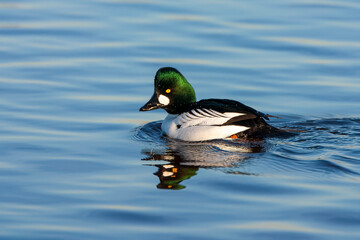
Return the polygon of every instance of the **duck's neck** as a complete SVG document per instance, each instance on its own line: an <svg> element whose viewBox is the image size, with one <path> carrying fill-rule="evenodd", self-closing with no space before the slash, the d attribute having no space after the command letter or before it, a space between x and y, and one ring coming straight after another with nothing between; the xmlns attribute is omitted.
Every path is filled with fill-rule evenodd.
<svg viewBox="0 0 360 240"><path fill-rule="evenodd" d="M168 112L166 113L173 114L180 114L186 111L190 108L193 103L187 103L183 102L185 103L181 103L169 106L165 108L164 109Z"/></svg>

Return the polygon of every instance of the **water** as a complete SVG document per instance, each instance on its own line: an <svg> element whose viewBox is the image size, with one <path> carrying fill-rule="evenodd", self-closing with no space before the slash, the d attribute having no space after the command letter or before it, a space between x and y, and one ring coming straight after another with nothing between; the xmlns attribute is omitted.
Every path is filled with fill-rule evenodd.
<svg viewBox="0 0 360 240"><path fill-rule="evenodd" d="M360 18L358 1L240 1L123 1L119 0L65 1L0 1L0 193L0 239L289 239L360 239L360 161L360 94L360 45L359 38ZM152 95L154 73L162 66L177 67L195 87L198 99L213 97L235 99L264 112L282 117L271 121L273 126L298 129L304 131L289 138L270 138L260 142L220 141L192 144L162 138L159 126L166 114L162 110L142 113L137 111Z"/></svg>

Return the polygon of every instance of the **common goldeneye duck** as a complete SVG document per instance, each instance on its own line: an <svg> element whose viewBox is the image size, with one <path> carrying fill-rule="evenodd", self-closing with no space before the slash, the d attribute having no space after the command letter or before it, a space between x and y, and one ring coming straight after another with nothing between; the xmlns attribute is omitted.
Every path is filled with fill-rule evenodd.
<svg viewBox="0 0 360 240"><path fill-rule="evenodd" d="M237 101L225 99L208 99L197 101L194 89L182 74L177 69L169 67L159 68L155 76L154 85L154 93L150 100L139 110L142 111L147 111L161 108L167 111L168 115L162 123L161 128L164 133L169 137L186 141L200 141L229 138L261 138L279 131L278 129L273 127L266 123L264 119L269 120L267 115Z"/></svg>

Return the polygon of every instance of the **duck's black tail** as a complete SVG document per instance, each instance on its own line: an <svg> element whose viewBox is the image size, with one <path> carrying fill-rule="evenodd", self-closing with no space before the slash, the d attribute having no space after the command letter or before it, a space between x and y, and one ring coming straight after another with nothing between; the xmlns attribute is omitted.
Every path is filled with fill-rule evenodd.
<svg viewBox="0 0 360 240"><path fill-rule="evenodd" d="M237 138L251 140L261 140L267 137L284 137L293 136L298 131L294 131L289 129L279 129L270 125L262 118L253 118L255 119L250 119L242 121L238 125L249 127L249 129L245 131L234 134L237 136L230 136L233 138Z"/></svg>

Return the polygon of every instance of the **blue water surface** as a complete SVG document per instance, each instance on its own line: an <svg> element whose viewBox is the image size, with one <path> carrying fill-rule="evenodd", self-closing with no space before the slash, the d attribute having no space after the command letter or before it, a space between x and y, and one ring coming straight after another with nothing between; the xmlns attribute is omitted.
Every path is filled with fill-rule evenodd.
<svg viewBox="0 0 360 240"><path fill-rule="evenodd" d="M360 239L360 60L360 2L356 0L235 1L89 0L4 0L0 5L0 239L207 239ZM227 141L223 140L195 143L181 142L163 137L159 126L166 113L162 110L143 112L137 110L152 96L154 73L163 66L171 66L180 70L194 87L198 98L226 98L238 100L260 111L281 117L270 121L275 127L301 130L299 134L286 138L269 138L259 142Z"/></svg>

